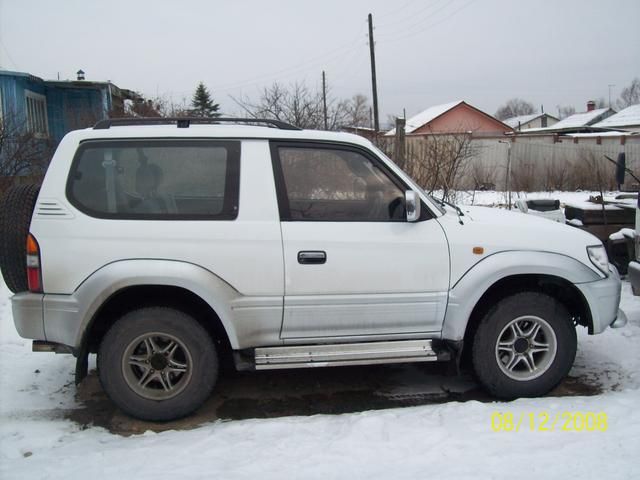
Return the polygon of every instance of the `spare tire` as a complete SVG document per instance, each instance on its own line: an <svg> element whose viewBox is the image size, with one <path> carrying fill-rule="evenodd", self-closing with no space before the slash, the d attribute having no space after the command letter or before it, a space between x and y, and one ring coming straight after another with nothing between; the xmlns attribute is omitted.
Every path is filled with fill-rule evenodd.
<svg viewBox="0 0 640 480"><path fill-rule="evenodd" d="M26 269L26 240L29 230L32 215L40 187L34 184L12 186L5 194L0 211L0 269L6 285L12 292L16 293L28 290L28 285Z"/></svg>

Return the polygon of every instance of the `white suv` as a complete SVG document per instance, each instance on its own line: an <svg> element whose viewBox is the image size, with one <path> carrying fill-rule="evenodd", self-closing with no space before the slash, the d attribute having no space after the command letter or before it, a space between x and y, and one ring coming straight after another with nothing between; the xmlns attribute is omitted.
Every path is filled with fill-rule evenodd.
<svg viewBox="0 0 640 480"><path fill-rule="evenodd" d="M461 208L434 200L369 141L351 134L301 130L281 122L252 120L241 126L238 119L124 119L102 121L93 128L69 133L59 145L40 190L25 186L8 193L2 221L13 233L0 257L6 282L17 293L11 298L16 328L23 337L34 339L34 351L71 351L77 358L77 381L85 375L87 354L97 352L99 377L106 392L123 411L143 419L166 420L190 414L212 393L221 362L228 360L241 370L297 368L398 362L459 361L465 352L480 383L494 396L505 398L546 394L570 371L576 352L576 325L585 326L592 335L627 322L619 308L620 280L600 241L583 231L517 213L481 208Z"/></svg>

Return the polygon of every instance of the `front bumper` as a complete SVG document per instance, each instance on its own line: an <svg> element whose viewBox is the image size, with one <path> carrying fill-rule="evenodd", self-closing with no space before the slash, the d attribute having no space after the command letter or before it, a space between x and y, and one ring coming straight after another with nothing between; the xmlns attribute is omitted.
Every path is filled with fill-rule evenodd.
<svg viewBox="0 0 640 480"><path fill-rule="evenodd" d="M576 284L576 286L582 293L588 303L591 313L592 321L589 327L589 334L597 334L603 332L606 328L610 326L614 328L622 327L626 322L626 316L619 309L621 293L621 281L617 270L614 266L610 264L610 272L607 278L587 283Z"/></svg>

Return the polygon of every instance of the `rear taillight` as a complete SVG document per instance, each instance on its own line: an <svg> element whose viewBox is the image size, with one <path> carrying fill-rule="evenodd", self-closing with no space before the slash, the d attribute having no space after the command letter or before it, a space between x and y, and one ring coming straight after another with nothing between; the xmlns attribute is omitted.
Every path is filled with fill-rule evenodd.
<svg viewBox="0 0 640 480"><path fill-rule="evenodd" d="M26 245L26 253L27 275L29 291L35 293L42 293L42 282L41 267L39 246L35 238L32 234L28 234Z"/></svg>

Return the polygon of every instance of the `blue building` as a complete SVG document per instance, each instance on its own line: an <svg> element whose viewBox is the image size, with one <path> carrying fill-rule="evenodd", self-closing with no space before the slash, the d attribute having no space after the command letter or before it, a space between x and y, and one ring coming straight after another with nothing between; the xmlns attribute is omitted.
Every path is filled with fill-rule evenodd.
<svg viewBox="0 0 640 480"><path fill-rule="evenodd" d="M78 71L78 81L45 80L27 73L0 70L0 120L6 125L11 124L13 129L32 133L35 137L48 142L55 147L66 133L73 130L90 126L101 120L124 112L124 100L140 101L140 96L129 90L121 89L110 82L96 82L84 80L84 72Z"/></svg>

